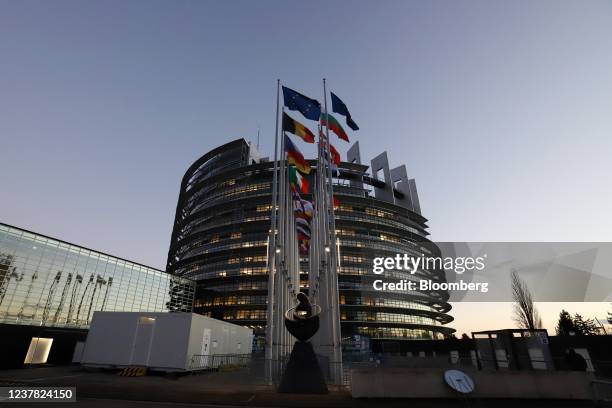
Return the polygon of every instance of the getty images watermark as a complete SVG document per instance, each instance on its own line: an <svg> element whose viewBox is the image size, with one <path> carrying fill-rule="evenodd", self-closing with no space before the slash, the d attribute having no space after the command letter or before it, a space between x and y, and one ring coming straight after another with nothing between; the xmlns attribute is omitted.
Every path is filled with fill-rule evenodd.
<svg viewBox="0 0 612 408"><path fill-rule="evenodd" d="M430 246L415 247L416 253L399 253L391 257L378 257L373 259L368 286L372 285L375 291L393 291L406 293L425 292L447 292L449 302L513 302L511 276L515 273L525 282L535 302L611 302L612 296L612 242L435 242L436 251L432 251Z"/></svg>
<svg viewBox="0 0 612 408"><path fill-rule="evenodd" d="M452 271L460 275L466 272L483 271L485 267L486 254L476 257L455 257L413 256L406 254L397 254L393 257L380 257L374 258L372 272L377 275L392 271L407 272L414 276L419 271ZM471 291L486 293L489 288L487 282L472 282L461 280L454 282L442 282L430 279L421 278L417 280L401 279L399 281L387 282L381 279L374 280L372 285L375 291Z"/></svg>

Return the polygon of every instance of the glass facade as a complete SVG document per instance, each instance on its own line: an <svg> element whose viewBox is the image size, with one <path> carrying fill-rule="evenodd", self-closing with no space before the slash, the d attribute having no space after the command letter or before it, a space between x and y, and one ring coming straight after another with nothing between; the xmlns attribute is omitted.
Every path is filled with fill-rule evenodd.
<svg viewBox="0 0 612 408"><path fill-rule="evenodd" d="M192 312L195 283L187 279L167 274L162 271L0 223L0 323L58 327L87 328L94 311L145 311L150 312L179 311Z"/></svg>
<svg viewBox="0 0 612 408"><path fill-rule="evenodd" d="M168 257L167 272L196 280L197 286L194 312L252 327L256 335L263 336L266 323L267 283L268 278L267 247L270 227L273 162L253 160L248 142L240 139L217 148L203 156L188 169L182 181ZM436 339L454 332L446 324L452 322L447 292L407 293L374 291L372 281L380 278L372 273L373 258L401 253L437 255L441 252L428 238L426 219L410 209L377 199L365 165L343 162L335 179L334 194L341 203L335 212L340 258L338 271L342 337L347 338L357 334L379 339ZM443 270L420 270L413 276L403 271L390 271L385 274L386 281L426 277L435 281L445 280ZM301 291L308 291L308 257L300 260ZM311 186L314 181L308 176Z"/></svg>

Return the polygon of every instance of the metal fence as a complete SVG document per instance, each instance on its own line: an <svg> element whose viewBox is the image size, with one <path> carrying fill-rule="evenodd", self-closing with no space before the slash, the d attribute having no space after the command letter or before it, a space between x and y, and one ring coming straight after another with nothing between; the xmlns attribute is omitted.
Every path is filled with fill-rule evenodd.
<svg viewBox="0 0 612 408"><path fill-rule="evenodd" d="M251 364L254 358L252 354L224 354L222 355L193 355L190 362L189 368L192 370L228 370L233 369L248 368Z"/></svg>

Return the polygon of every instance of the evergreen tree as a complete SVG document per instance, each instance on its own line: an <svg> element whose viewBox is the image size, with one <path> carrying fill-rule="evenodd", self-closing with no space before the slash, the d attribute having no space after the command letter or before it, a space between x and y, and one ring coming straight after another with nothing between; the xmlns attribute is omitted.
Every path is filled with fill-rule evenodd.
<svg viewBox="0 0 612 408"><path fill-rule="evenodd" d="M566 336L571 335L580 336L595 335L599 334L599 328L593 319L586 319L577 313L572 317L566 310L562 310L559 316L558 323L556 327L556 334L560 336Z"/></svg>
<svg viewBox="0 0 612 408"><path fill-rule="evenodd" d="M598 327L595 323L593 319L585 319L579 314L575 314L573 321L574 327L575 325L577 335L587 336L588 335L597 335L599 331Z"/></svg>
<svg viewBox="0 0 612 408"><path fill-rule="evenodd" d="M572 318L570 314L566 310L562 310L559 315L559 319L556 328L556 334L559 336L569 336L572 332L577 335L577 331Z"/></svg>

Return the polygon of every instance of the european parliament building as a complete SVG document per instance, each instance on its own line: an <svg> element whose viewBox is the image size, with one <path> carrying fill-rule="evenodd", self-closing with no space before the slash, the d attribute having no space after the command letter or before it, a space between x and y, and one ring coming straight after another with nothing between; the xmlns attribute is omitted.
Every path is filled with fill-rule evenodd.
<svg viewBox="0 0 612 408"><path fill-rule="evenodd" d="M167 273L197 281L194 312L253 328L262 345L265 332L268 272L267 259L272 197L273 162L260 156L256 149L244 139L239 139L216 148L199 158L186 172L181 184L167 264ZM440 339L455 331L445 325L452 321L447 292L389 292L375 291L371 283L380 277L372 273L373 258L405 253L419 255L440 256L440 249L428 239L427 220L422 216L415 181L407 177L405 165L390 170L386 151L372 159L369 165L362 164L358 143L349 148L346 162L342 162L334 182L334 195L341 201L335 212L336 231L339 243L339 281L340 317L343 346L346 351L365 346L374 350L406 340L423 339ZM415 277L444 282L444 270L419 270ZM308 291L308 257L300 260L301 291ZM385 281L398 281L416 278L403 271L386 272Z"/></svg>
<svg viewBox="0 0 612 408"><path fill-rule="evenodd" d="M192 311L195 283L187 279L167 274L163 271L9 225L0 224L0 346L2 350L0 368L15 367L34 362L27 359L32 355L32 347L46 347L45 362L54 363L69 362L77 342L85 338L94 311L142 311L153 312Z"/></svg>

